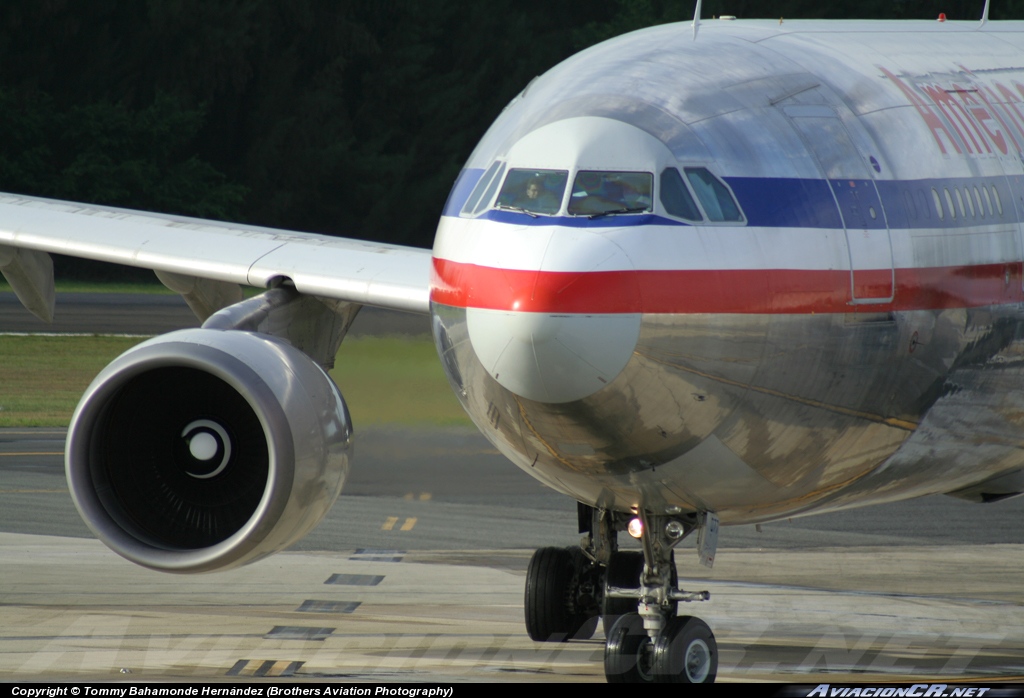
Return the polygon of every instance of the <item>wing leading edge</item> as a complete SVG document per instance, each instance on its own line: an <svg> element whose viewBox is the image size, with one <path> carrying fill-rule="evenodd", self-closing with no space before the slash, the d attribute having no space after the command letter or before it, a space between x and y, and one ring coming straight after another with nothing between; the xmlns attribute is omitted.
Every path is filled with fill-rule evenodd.
<svg viewBox="0 0 1024 698"><path fill-rule="evenodd" d="M430 250L230 223L0 193L0 271L6 257L10 261L14 249L59 254L138 267L184 276L266 288L281 279L288 279L300 293L409 312L429 313ZM25 255L22 262L38 268L38 256Z"/></svg>

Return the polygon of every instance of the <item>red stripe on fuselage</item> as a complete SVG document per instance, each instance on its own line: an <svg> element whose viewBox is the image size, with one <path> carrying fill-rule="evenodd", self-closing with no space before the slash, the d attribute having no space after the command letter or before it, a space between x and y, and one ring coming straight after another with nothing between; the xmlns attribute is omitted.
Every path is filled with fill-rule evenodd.
<svg viewBox="0 0 1024 698"><path fill-rule="evenodd" d="M956 267L896 269L895 275L895 298L891 302L852 304L849 271L807 270L653 270L586 272L543 272L493 268L434 258L430 300L437 303L457 307L569 314L666 313L780 314L869 312L978 307L1022 302L1020 262ZM869 272L869 283L879 294L888 290L889 271Z"/></svg>

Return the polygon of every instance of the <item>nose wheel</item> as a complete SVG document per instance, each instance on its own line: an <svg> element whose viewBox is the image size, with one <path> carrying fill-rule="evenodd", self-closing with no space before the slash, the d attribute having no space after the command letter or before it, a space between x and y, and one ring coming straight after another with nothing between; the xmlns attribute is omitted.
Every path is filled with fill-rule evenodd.
<svg viewBox="0 0 1024 698"><path fill-rule="evenodd" d="M594 524L585 530L581 515L581 532L589 533L578 548L542 548L535 553L528 568L525 601L526 623L529 636L536 641L561 641L590 638L600 613L607 637L604 658L605 676L610 683L710 683L716 680L719 648L708 624L693 616L677 616L679 602L708 600L709 592L687 592L678 588L673 548L699 525L695 517L690 519L641 513L643 552L618 551L615 539L621 523L621 515L594 511Z"/></svg>
<svg viewBox="0 0 1024 698"><path fill-rule="evenodd" d="M644 621L638 613L631 613L620 617L611 630L607 640L604 659L606 679L611 683L676 683L693 684L714 682L717 674L718 658L717 643L709 627L699 618L687 616L672 618L653 641L644 625Z"/></svg>
<svg viewBox="0 0 1024 698"><path fill-rule="evenodd" d="M718 648L712 631L705 622L695 617L684 616L671 619L659 635L654 647L653 658L653 673L656 681L672 683L712 683L716 680L718 661Z"/></svg>
<svg viewBox="0 0 1024 698"><path fill-rule="evenodd" d="M644 627L643 620L636 612L619 616L608 633L606 643L604 659L606 678L609 683L653 683L655 679L654 660L654 652L655 646Z"/></svg>

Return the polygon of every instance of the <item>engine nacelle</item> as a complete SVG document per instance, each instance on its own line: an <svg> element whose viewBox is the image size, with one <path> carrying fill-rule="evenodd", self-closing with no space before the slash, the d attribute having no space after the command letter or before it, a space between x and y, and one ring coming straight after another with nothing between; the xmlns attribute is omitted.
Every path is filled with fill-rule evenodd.
<svg viewBox="0 0 1024 698"><path fill-rule="evenodd" d="M126 559L156 570L182 573L211 571L246 564L287 547L311 530L334 503L347 476L352 444L351 420L341 394L329 376L302 352L271 336L247 332L195 329L175 332L146 341L125 353L104 369L87 389L72 418L66 446L66 471L74 502L88 525L103 542Z"/></svg>

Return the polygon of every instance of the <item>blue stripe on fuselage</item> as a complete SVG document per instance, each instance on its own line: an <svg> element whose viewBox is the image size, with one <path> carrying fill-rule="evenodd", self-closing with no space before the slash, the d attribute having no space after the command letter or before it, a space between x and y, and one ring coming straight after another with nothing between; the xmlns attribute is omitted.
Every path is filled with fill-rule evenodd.
<svg viewBox="0 0 1024 698"><path fill-rule="evenodd" d="M1024 176L992 176L972 178L945 178L914 180L875 180L878 196L874 192L870 180L826 180L783 178L723 177L736 196L746 218L745 225L763 227L842 229L845 216L848 228L901 229L953 229L1000 223L1019 223L1020 216L1014 204L1014 192L1024 194ZM479 218L523 226L606 227L622 227L652 224L686 226L684 222L652 214L604 216L592 219L580 216L533 216L512 211L490 209ZM443 216L458 216L483 173L482 169L463 169L450 195ZM974 216L965 199L965 215L961 215L954 190L973 197L975 187L988 189L989 199L981 195L983 217L974 198ZM955 217L951 215L945 195L947 189L950 193L957 208ZM943 210L943 218L939 218L932 189L938 194ZM1000 215L992 190L996 190L1003 209ZM870 215L880 200L882 210ZM987 209L991 201L992 215Z"/></svg>
<svg viewBox="0 0 1024 698"><path fill-rule="evenodd" d="M747 225L762 227L795 227L842 228L842 221L826 180L768 178L753 178L737 177L725 179L733 191L747 219Z"/></svg>

